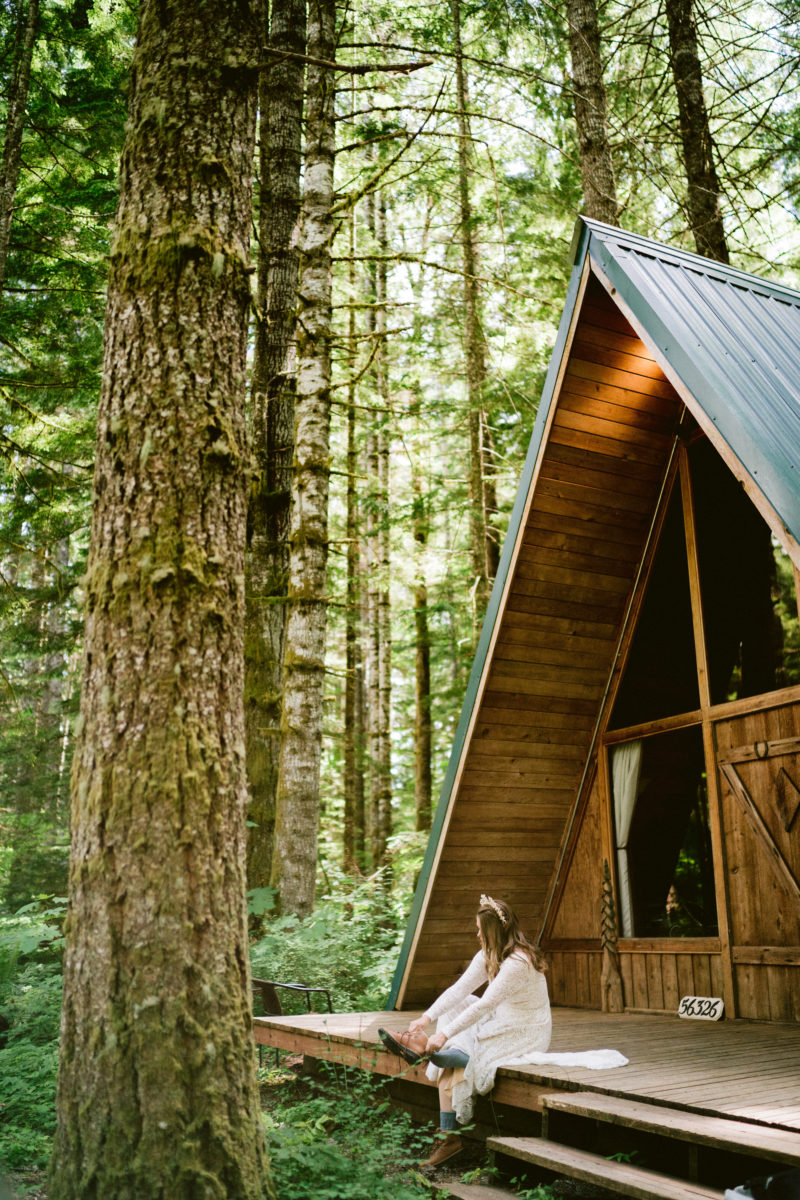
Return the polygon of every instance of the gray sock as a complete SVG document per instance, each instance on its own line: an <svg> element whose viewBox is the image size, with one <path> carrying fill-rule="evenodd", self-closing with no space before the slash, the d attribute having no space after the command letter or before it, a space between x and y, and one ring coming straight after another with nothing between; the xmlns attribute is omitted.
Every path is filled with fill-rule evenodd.
<svg viewBox="0 0 800 1200"><path fill-rule="evenodd" d="M456 1114L454 1111L440 1111L440 1130L446 1132L454 1131L457 1129Z"/></svg>

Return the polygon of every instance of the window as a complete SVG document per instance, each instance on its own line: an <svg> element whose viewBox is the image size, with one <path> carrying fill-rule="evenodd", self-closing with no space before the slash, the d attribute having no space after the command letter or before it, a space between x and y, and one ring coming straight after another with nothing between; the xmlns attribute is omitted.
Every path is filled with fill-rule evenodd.
<svg viewBox="0 0 800 1200"><path fill-rule="evenodd" d="M762 694L800 682L800 638L793 566L746 493L711 445L704 438L690 449L689 456L694 499L701 592L707 652L711 704Z"/></svg>
<svg viewBox="0 0 800 1200"><path fill-rule="evenodd" d="M680 489L677 485L673 490L620 690L614 708L610 728L620 728L699 708L699 698L689 582Z"/></svg>
<svg viewBox="0 0 800 1200"><path fill-rule="evenodd" d="M716 936L718 931L709 827L705 766L701 727L693 726L617 745L611 749L611 770L617 849L617 867L620 915L620 932L623 937L683 937Z"/></svg>

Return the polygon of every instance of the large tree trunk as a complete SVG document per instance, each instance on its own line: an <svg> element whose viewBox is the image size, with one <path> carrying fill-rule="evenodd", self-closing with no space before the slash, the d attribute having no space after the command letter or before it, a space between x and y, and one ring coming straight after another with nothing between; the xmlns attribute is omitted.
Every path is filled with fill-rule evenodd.
<svg viewBox="0 0 800 1200"><path fill-rule="evenodd" d="M244 752L242 627L247 460L244 421L245 361L250 294L248 257L260 18L255 5L214 0L144 0L134 55L116 230L112 251L95 472L95 500L86 588L86 633L80 725L73 771L72 849L56 1141L49 1194L53 1200L184 1200L201 1196L259 1198L271 1195L255 1081L244 894L246 786Z"/></svg>
<svg viewBox="0 0 800 1200"><path fill-rule="evenodd" d="M470 190L470 162L472 142L468 110L468 89L462 49L460 0L451 0L456 81L459 141L458 158L460 225L463 277L464 333L469 430L469 480L471 547L472 568L475 581L475 608L474 631L476 635L487 603L498 560L497 532L490 527L495 511L490 507L493 490L486 489L488 448L485 437L487 422L483 394L486 375L485 352L477 277L477 258L474 234L474 220Z"/></svg>
<svg viewBox="0 0 800 1200"><path fill-rule="evenodd" d="M280 763L272 876L283 912L308 913L314 905L317 857L326 627L326 573L328 550L328 521L331 349L331 243L333 235L332 207L335 143L334 106L335 76L332 70L312 65L308 69L306 159L300 242L301 255L297 344L297 382L294 465L290 527L290 555ZM312 0L309 11L309 59L331 62L335 54L335 0Z"/></svg>
<svg viewBox="0 0 800 1200"><path fill-rule="evenodd" d="M666 7L670 46L670 59L677 95L682 145L687 182L687 204L689 221L698 254L726 263L730 262L720 207L720 188L714 160L713 146L705 101L697 35L691 0L667 0Z"/></svg>
<svg viewBox="0 0 800 1200"><path fill-rule="evenodd" d="M39 23L39 0L28 0L27 5L20 5L20 22L18 44L8 101L6 126L0 170L0 301L1 305L15 196L21 163L22 141L33 54Z"/></svg>
<svg viewBox="0 0 800 1200"><path fill-rule="evenodd" d="M265 887L270 881L280 743L281 695L289 554L288 534L294 433L294 334L299 256L295 237L300 208L301 129L303 101L303 66L295 59L277 57L262 75L260 90L260 180L258 295L251 395L251 442L256 470L249 503L245 643L245 719L247 764L250 795L247 872L249 887ZM270 47L302 56L305 50L305 0L272 0Z"/></svg>
<svg viewBox="0 0 800 1200"><path fill-rule="evenodd" d="M567 0L566 6L572 67L575 115L584 198L584 212L591 218L615 225L617 221L618 207L612 157L608 138L606 97L601 57L601 49L596 0Z"/></svg>

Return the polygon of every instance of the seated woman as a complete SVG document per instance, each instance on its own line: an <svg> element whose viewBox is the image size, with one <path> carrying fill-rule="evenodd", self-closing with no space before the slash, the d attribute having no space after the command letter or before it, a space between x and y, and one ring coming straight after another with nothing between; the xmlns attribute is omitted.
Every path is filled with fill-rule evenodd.
<svg viewBox="0 0 800 1200"><path fill-rule="evenodd" d="M429 1056L428 1077L438 1083L440 1102L440 1130L446 1137L437 1139L432 1154L421 1166L438 1166L461 1151L463 1143L456 1129L471 1118L474 1095L490 1092L499 1066L550 1065L601 1067L623 1066L628 1060L613 1050L548 1055L551 1033L551 1015L545 975L546 966L541 951L522 934L516 914L506 903L482 894L476 920L478 939L481 947L461 977L397 1038L383 1030L377 1031L387 1047L413 1064ZM424 1033L432 1020L437 1020L437 1031L427 1038ZM488 981L488 985L481 999L471 993Z"/></svg>

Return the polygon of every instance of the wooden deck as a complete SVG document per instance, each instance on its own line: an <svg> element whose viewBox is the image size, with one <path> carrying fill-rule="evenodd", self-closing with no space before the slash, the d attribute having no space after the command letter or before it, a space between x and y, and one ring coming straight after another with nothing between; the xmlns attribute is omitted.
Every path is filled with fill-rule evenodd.
<svg viewBox="0 0 800 1200"><path fill-rule="evenodd" d="M554 1007L552 1050L566 1051L613 1047L630 1059L627 1067L604 1071L569 1068L501 1068L493 1094L496 1103L541 1112L541 1096L558 1090L596 1092L800 1132L800 1025L778 1025L736 1021L715 1023L681 1020L676 1017L630 1014L612 1014ZM384 1012L255 1018L255 1036L258 1043L425 1084L424 1070L410 1067L384 1051L377 1034L377 1028L404 1029L416 1013Z"/></svg>

